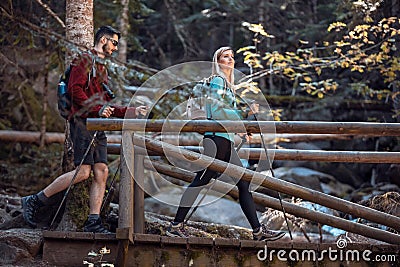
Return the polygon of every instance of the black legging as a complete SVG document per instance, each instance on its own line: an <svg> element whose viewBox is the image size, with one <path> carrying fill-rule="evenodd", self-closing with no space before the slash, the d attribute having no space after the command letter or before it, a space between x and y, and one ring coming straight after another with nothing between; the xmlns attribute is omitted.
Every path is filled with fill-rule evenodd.
<svg viewBox="0 0 400 267"><path fill-rule="evenodd" d="M217 177L218 173L214 171L207 169L203 176L203 171L199 171L193 181L186 189L181 199L180 204L175 217L174 222L183 222L186 216L201 190L204 185L208 184L213 177ZM234 144L228 139L218 136L205 136L203 140L204 154L242 167L242 164L238 155L234 148ZM252 195L249 191L249 182L240 179L236 184L239 191L239 201L241 208L253 229L260 227L260 224L257 217L254 201Z"/></svg>

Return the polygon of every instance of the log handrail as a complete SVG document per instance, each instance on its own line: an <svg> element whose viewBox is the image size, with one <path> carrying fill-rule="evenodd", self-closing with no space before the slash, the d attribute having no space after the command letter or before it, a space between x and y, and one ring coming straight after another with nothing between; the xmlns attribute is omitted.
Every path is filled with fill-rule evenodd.
<svg viewBox="0 0 400 267"><path fill-rule="evenodd" d="M235 121L187 120L157 120L135 119L109 119L87 118L87 129L92 130L117 131L126 130L135 131L158 132L162 131L173 132L197 132L201 133L208 132L235 132L245 126L248 133L260 133L261 129L263 133L285 133L308 134L347 134L371 136L400 136L400 124L396 123L349 122L334 122L310 121Z"/></svg>
<svg viewBox="0 0 400 267"><path fill-rule="evenodd" d="M342 162L365 163L400 163L400 152L380 152L358 151L334 151L312 150L279 149L268 149L269 157L275 160L307 161L332 162ZM238 154L243 159L266 159L264 150L260 148L241 148ZM107 148L109 154L119 154L121 145L119 144L108 144ZM137 152L149 156L160 155L162 154L152 151L147 151L140 147L138 147ZM197 146L185 146L180 148L182 148L193 151L199 152L200 148Z"/></svg>
<svg viewBox="0 0 400 267"><path fill-rule="evenodd" d="M275 143L285 142L286 143L323 141L338 140L348 140L356 138L364 138L367 136L357 135L331 134L275 134ZM7 142L40 143L41 133L37 131L29 131L7 130L0 130L0 140ZM198 145L202 138L200 135L196 136L185 136L174 134L176 135L163 135L161 140L171 143L177 142L177 138L179 138L179 144L184 145ZM65 133L57 132L46 132L43 137L46 144L57 143L64 143L65 139ZM107 143L121 143L121 135L115 134L107 134ZM261 140L259 135L253 135L253 137L250 141L251 144L260 144ZM238 136L234 138L236 144L240 144L240 139Z"/></svg>

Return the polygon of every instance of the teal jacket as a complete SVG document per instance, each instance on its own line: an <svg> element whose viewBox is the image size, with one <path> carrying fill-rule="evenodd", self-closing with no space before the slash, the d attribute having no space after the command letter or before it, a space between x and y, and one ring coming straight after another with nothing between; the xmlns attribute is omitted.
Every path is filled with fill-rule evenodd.
<svg viewBox="0 0 400 267"><path fill-rule="evenodd" d="M210 82L210 99L209 103L210 107L208 108L211 112L210 117L214 120L229 120L240 121L243 119L241 115L241 111L237 110L236 100L236 96L230 87L223 88L226 83L222 77L216 75ZM227 139L234 142L234 133L216 132L206 132L205 135L214 135L219 136Z"/></svg>

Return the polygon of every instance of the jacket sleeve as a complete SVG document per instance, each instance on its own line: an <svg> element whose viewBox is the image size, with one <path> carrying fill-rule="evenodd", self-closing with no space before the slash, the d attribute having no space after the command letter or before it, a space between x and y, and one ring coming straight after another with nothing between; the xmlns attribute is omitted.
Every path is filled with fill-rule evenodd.
<svg viewBox="0 0 400 267"><path fill-rule="evenodd" d="M134 107L129 107L111 106L114 107L113 117L122 118L130 119L131 118L136 118L135 112L136 108Z"/></svg>

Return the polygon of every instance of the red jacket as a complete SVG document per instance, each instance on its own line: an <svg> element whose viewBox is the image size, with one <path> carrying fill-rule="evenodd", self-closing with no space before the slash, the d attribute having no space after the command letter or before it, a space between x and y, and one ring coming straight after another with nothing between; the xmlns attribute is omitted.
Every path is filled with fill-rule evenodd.
<svg viewBox="0 0 400 267"><path fill-rule="evenodd" d="M95 71L92 71L93 61L97 54L96 50L92 50L91 53L85 53L73 60L71 71L68 83L68 92L71 98L72 104L72 115L77 115L83 118L92 117L99 117L99 112L102 107L113 99L103 90L102 83L108 84L108 77L106 67L102 64L96 61L95 62ZM123 118L128 108L124 107L110 105L115 108L112 116L116 117ZM133 116L135 108L129 108L129 114L132 118ZM89 76L89 73L91 75L89 85L87 85Z"/></svg>

